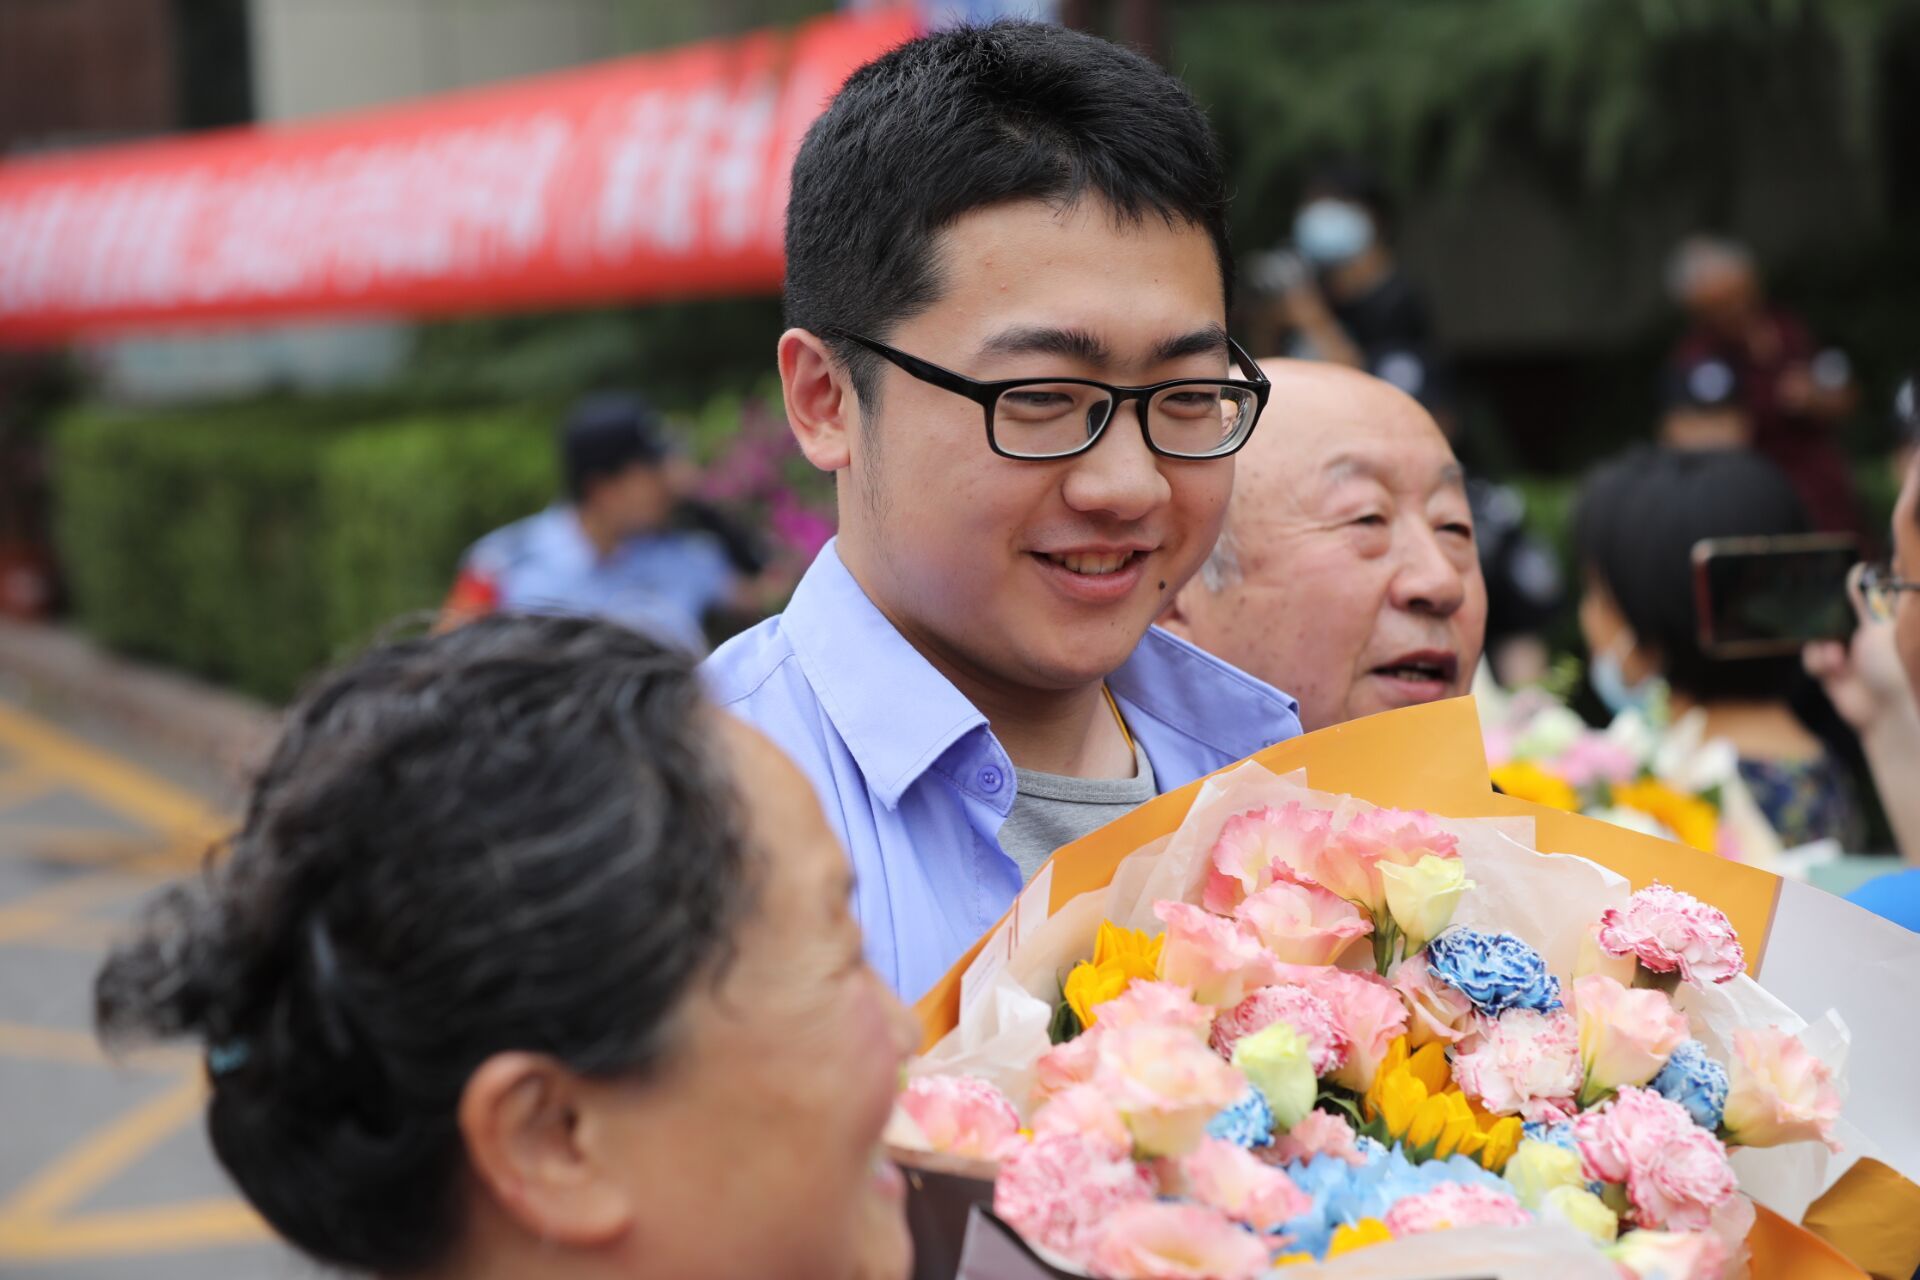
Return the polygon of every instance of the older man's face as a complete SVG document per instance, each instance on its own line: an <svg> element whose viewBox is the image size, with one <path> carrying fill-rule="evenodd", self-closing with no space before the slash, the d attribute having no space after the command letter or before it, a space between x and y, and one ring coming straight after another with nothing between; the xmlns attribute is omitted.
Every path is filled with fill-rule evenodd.
<svg viewBox="0 0 1920 1280"><path fill-rule="evenodd" d="M1184 588L1164 623L1196 644L1298 697L1304 726L1310 731L1369 714L1464 694L1469 686L1485 639L1486 599L1461 472L1444 438L1421 406L1384 382L1345 368L1278 360L1265 365L1275 389L1260 427L1241 457L1228 527L1233 556Z"/></svg>

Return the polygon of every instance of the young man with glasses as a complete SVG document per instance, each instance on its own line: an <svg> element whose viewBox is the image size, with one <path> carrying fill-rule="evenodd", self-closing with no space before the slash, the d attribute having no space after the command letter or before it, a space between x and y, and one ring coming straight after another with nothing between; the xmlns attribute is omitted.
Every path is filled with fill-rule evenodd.
<svg viewBox="0 0 1920 1280"><path fill-rule="evenodd" d="M787 224L787 314L778 355L789 422L809 460L838 477L840 532L806 576L785 613L723 646L706 665L716 701L761 726L807 770L854 862L870 960L909 999L923 993L1004 911L1052 850L1150 799L1299 731L1292 698L1149 626L1210 551L1225 515L1237 452L1262 416L1268 383L1224 330L1229 280L1224 177L1205 119L1181 84L1139 55L1059 27L1002 23L919 38L855 73L808 135L795 163Z"/></svg>

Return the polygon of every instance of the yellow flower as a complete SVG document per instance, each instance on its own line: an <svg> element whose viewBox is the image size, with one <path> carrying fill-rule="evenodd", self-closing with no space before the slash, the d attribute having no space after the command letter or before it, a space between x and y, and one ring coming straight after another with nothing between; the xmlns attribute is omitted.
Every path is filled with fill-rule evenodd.
<svg viewBox="0 0 1920 1280"><path fill-rule="evenodd" d="M1367 1121L1377 1121L1389 1142L1400 1141L1414 1159L1443 1158L1458 1153L1477 1159L1486 1168L1497 1173L1515 1151L1523 1132L1519 1117L1494 1118L1477 1110L1452 1081L1442 1046L1434 1042L1409 1055L1404 1037L1395 1040L1361 1103Z"/></svg>
<svg viewBox="0 0 1920 1280"><path fill-rule="evenodd" d="M1514 761L1492 768L1491 773L1493 783L1510 796L1570 812L1577 812L1580 807L1579 797L1575 789L1563 779L1528 761Z"/></svg>
<svg viewBox="0 0 1920 1280"><path fill-rule="evenodd" d="M1096 938L1094 956L1090 961L1082 961L1071 970L1063 986L1063 995L1084 1028L1094 1025L1096 1007L1125 993L1131 982L1137 979L1152 980L1156 975L1165 934L1148 936L1144 931L1128 929L1107 921L1101 924Z"/></svg>
<svg viewBox="0 0 1920 1280"><path fill-rule="evenodd" d="M1378 1218L1364 1218L1355 1223L1338 1225L1333 1232L1326 1254L1328 1260L1371 1246L1388 1242L1393 1239L1392 1234ZM1303 1252L1283 1255L1275 1259L1274 1266L1286 1266L1317 1261L1312 1254Z"/></svg>
<svg viewBox="0 0 1920 1280"><path fill-rule="evenodd" d="M1131 980L1119 965L1100 965L1085 960L1076 965L1063 984L1063 995L1084 1028L1091 1027L1095 1022L1094 1008L1123 994Z"/></svg>
<svg viewBox="0 0 1920 1280"><path fill-rule="evenodd" d="M1165 933L1149 935L1143 931L1126 928L1104 920L1097 933L1093 962L1097 966L1117 965L1129 979L1155 980L1165 940Z"/></svg>
<svg viewBox="0 0 1920 1280"><path fill-rule="evenodd" d="M1653 778L1644 778L1631 783L1613 785L1611 794L1614 804L1647 814L1672 831L1681 842L1704 852L1717 852L1719 811L1707 800L1680 792Z"/></svg>

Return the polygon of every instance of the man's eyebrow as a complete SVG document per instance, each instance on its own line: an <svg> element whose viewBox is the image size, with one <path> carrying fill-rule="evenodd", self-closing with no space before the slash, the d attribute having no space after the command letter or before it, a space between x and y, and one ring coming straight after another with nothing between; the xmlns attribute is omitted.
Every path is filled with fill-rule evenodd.
<svg viewBox="0 0 1920 1280"><path fill-rule="evenodd" d="M1024 326L1005 330L989 338L978 351L981 356L996 356L1041 354L1067 357L1093 364L1104 364L1110 361L1111 351L1098 337L1082 329L1047 326Z"/></svg>
<svg viewBox="0 0 1920 1280"><path fill-rule="evenodd" d="M1382 468L1371 459L1356 454L1340 454L1330 460L1323 469L1323 474L1328 481L1338 481L1353 477L1372 480L1385 484L1385 479Z"/></svg>
<svg viewBox="0 0 1920 1280"><path fill-rule="evenodd" d="M1228 350L1228 334L1222 326L1215 324L1185 334L1164 339L1154 346L1149 362L1158 364L1198 355L1226 354Z"/></svg>

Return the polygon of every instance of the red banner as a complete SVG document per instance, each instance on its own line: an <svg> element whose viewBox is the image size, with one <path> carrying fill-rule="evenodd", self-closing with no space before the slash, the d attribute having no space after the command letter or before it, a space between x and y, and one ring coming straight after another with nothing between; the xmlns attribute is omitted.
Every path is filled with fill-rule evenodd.
<svg viewBox="0 0 1920 1280"><path fill-rule="evenodd" d="M806 129L850 71L916 32L911 10L825 17L792 33L763 32L348 116L0 164L0 343L41 343L117 329L274 316L426 314L778 290L781 281L783 219L791 160Z"/></svg>

